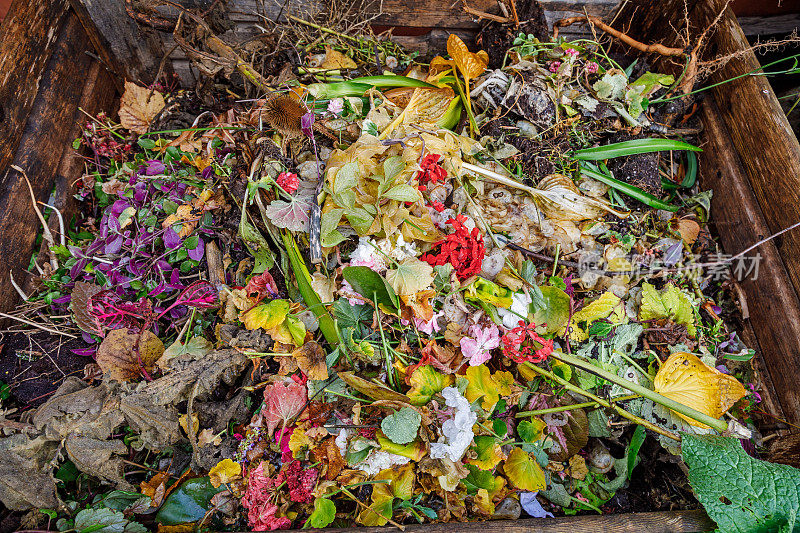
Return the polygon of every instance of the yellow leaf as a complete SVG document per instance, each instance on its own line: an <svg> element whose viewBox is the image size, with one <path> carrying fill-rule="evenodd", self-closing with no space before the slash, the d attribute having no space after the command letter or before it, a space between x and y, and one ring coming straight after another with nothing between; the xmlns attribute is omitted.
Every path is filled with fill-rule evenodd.
<svg viewBox="0 0 800 533"><path fill-rule="evenodd" d="M123 127L131 131L140 134L146 134L152 121L161 111L165 105L165 101L161 93L137 85L131 82L126 81L124 93L121 99L119 112L120 122Z"/></svg>
<svg viewBox="0 0 800 533"><path fill-rule="evenodd" d="M319 67L326 70L339 69L353 69L357 68L357 64L352 59L340 52L333 49L328 45L325 45L326 53L324 60Z"/></svg>
<svg viewBox="0 0 800 533"><path fill-rule="evenodd" d="M698 357L690 353L676 352L669 357L659 370L654 380L654 389L660 394L712 417L718 418L746 394L744 387L737 379L730 375L724 374L702 362ZM675 413L693 426L707 428L708 426L678 413Z"/></svg>
<svg viewBox="0 0 800 533"><path fill-rule="evenodd" d="M589 322L590 323L600 319L608 317L611 313L621 305L621 299L609 291L606 291L596 300L590 303L578 311L573 316L573 323Z"/></svg>
<svg viewBox="0 0 800 533"><path fill-rule="evenodd" d="M445 388L453 384L455 378L451 375L445 375L437 371L431 365L425 365L417 368L409 378L409 383L413 388L408 391L407 395L410 400L412 405L418 406L427 404L434 395L440 392Z"/></svg>
<svg viewBox="0 0 800 533"><path fill-rule="evenodd" d="M496 383L499 394L504 395L509 395L512 391L511 387L515 384L515 380L512 373L505 371L498 371L493 374L493 379Z"/></svg>
<svg viewBox="0 0 800 533"><path fill-rule="evenodd" d="M524 490L534 492L546 489L546 482L544 472L538 463L520 448L514 448L511 452L503 467L505 473L513 485Z"/></svg>
<svg viewBox="0 0 800 533"><path fill-rule="evenodd" d="M300 450L304 447L312 445L312 441L307 435L303 428L295 428L289 440L288 446L290 450L294 453Z"/></svg>
<svg viewBox="0 0 800 533"><path fill-rule="evenodd" d="M386 279L398 295L411 295L422 291L430 286L434 279L433 272L433 268L426 262L414 257L409 257L397 264L396 268L388 270L386 274Z"/></svg>
<svg viewBox="0 0 800 533"><path fill-rule="evenodd" d="M326 362L326 356L325 352L317 342L310 340L295 350L292 355L295 359L300 370L310 379L319 381L328 379L329 374Z"/></svg>
<svg viewBox="0 0 800 533"><path fill-rule="evenodd" d="M444 115L447 111L454 98L454 93L451 87L444 87L440 88L416 88L408 104L398 117L382 132L380 138L384 138L400 124L436 124Z"/></svg>
<svg viewBox="0 0 800 533"><path fill-rule="evenodd" d="M477 366L470 366L465 373L469 383L465 392L465 397L471 403L482 397L481 406L488 411L492 409L499 399L499 393L497 384L491 375L490 371L486 365L481 365Z"/></svg>
<svg viewBox="0 0 800 533"><path fill-rule="evenodd" d="M290 308L290 302L287 300L273 300L266 304L260 305L246 312L241 318L247 330L252 330L260 328L266 330L271 330L281 324L285 320Z"/></svg>
<svg viewBox="0 0 800 533"><path fill-rule="evenodd" d="M447 40L447 49L448 53L453 59L456 65L466 79L473 79L480 75L486 70L488 62L488 55L484 50L477 53L470 52L467 46L460 37L452 33Z"/></svg>
<svg viewBox="0 0 800 533"><path fill-rule="evenodd" d="M492 470L504 459L504 455L498 441L495 437L487 435L474 436L474 450L477 457L466 460L468 463L476 466L482 470Z"/></svg>
<svg viewBox="0 0 800 533"><path fill-rule="evenodd" d="M489 494L487 490L481 487L474 498L474 503L476 507L480 513L488 516L492 516L495 512L495 506L491 499Z"/></svg>
<svg viewBox="0 0 800 533"><path fill-rule="evenodd" d="M188 419L188 415L184 414L179 417L179 424L184 431L185 431L188 436L190 433ZM199 420L196 414L192 414L192 429L191 434L195 434L199 429Z"/></svg>
<svg viewBox="0 0 800 533"><path fill-rule="evenodd" d="M227 458L216 464L209 472L209 479L212 485L216 488L223 484L239 479L241 476L242 469L240 464Z"/></svg>

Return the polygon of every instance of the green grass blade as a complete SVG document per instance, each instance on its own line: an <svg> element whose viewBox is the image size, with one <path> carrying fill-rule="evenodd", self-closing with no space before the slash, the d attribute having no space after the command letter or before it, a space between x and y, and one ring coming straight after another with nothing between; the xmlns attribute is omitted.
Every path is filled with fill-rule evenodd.
<svg viewBox="0 0 800 533"><path fill-rule="evenodd" d="M314 314L318 320L320 329L331 347L334 348L338 346L340 342L339 334L334 321L323 304L311 285L311 277L306 265L292 236L288 232L284 232L282 236L296 280L297 280L299 290L307 306Z"/></svg>
<svg viewBox="0 0 800 533"><path fill-rule="evenodd" d="M636 139L597 147L578 150L571 153L572 158L579 160L594 161L660 151L676 150L702 151L700 148L684 142L670 139Z"/></svg>
<svg viewBox="0 0 800 533"><path fill-rule="evenodd" d="M307 88L312 95L317 99L329 99L350 96L361 96L369 89L373 87L383 88L386 87L435 87L435 86L421 80L404 76L384 75L355 78L351 80L332 83L316 83L308 85Z"/></svg>
<svg viewBox="0 0 800 533"><path fill-rule="evenodd" d="M619 192L627 195L653 208L674 212L678 211L679 206L674 205L667 203L637 187L621 181L602 173L581 166L580 169L581 174L606 184Z"/></svg>

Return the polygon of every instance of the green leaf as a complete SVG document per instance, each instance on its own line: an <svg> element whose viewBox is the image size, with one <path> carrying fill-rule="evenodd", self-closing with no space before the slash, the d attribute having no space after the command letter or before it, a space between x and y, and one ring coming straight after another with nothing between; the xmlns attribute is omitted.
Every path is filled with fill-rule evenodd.
<svg viewBox="0 0 800 533"><path fill-rule="evenodd" d="M544 286L540 288L545 304L535 312L533 322L539 325L546 324L546 334L558 333L566 324L569 318L570 302L569 296L561 289L551 286Z"/></svg>
<svg viewBox="0 0 800 533"><path fill-rule="evenodd" d="M384 179L386 183L389 183L395 179L406 168L406 164L400 156L393 156L386 159L383 164L384 172Z"/></svg>
<svg viewBox="0 0 800 533"><path fill-rule="evenodd" d="M333 303L333 313L338 322L340 327L349 327L359 329L360 323L371 323L373 316L373 309L367 305L352 305L345 299L340 299Z"/></svg>
<svg viewBox="0 0 800 533"><path fill-rule="evenodd" d="M354 267L345 267L342 272L343 277L353 288L356 292L371 301L377 300L377 303L383 306L391 311L398 312L399 308L399 300L395 292L389 284L380 275L369 268L364 266L356 266Z"/></svg>
<svg viewBox="0 0 800 533"><path fill-rule="evenodd" d="M383 194L383 197L403 202L417 202L420 198L420 194L417 189L407 184L401 184L395 186Z"/></svg>
<svg viewBox="0 0 800 533"><path fill-rule="evenodd" d="M217 488L213 487L208 477L189 479L168 496L156 515L156 522L166 525L176 525L201 520L211 507L211 498L219 492L226 490L224 484Z"/></svg>
<svg viewBox="0 0 800 533"><path fill-rule="evenodd" d="M692 304L687 295L680 290L677 286L670 284L659 292L650 283L643 283L642 288L642 301L639 313L639 320L668 319L678 324L686 326L690 336L695 337L697 332L694 322L694 316Z"/></svg>
<svg viewBox="0 0 800 533"><path fill-rule="evenodd" d="M598 97L605 99L618 99L622 97L627 86L628 80L627 76L621 72L611 73L613 72L606 72L601 79L594 83L593 88L596 92Z"/></svg>
<svg viewBox="0 0 800 533"><path fill-rule="evenodd" d="M581 174L601 182L611 187L615 190L627 195L651 207L672 212L676 212L681 207L667 203L635 186L629 184L616 179L608 175L585 167L581 164L580 171Z"/></svg>
<svg viewBox="0 0 800 533"><path fill-rule="evenodd" d="M307 524L314 528L324 528L331 524L335 518L336 512L336 507L334 502L327 498L317 498L314 502L314 511L309 516Z"/></svg>
<svg viewBox="0 0 800 533"><path fill-rule="evenodd" d="M517 427L517 431L520 438L524 441L530 443L536 442L542 435L546 424L538 418L535 418L531 421L525 420L520 422Z"/></svg>
<svg viewBox="0 0 800 533"><path fill-rule="evenodd" d="M345 210L340 208L336 208L322 214L321 221L321 243L323 247L333 247L345 240L345 236L340 232L337 229Z"/></svg>
<svg viewBox="0 0 800 533"><path fill-rule="evenodd" d="M352 162L342 166L336 173L333 185L333 191L334 195L338 195L345 191L352 189L358 185L359 179L359 167L357 162Z"/></svg>
<svg viewBox="0 0 800 533"><path fill-rule="evenodd" d="M630 84L630 87L635 89L642 95L646 97L651 95L660 88L671 86L675 81L673 76L659 73L647 72Z"/></svg>
<svg viewBox="0 0 800 533"><path fill-rule="evenodd" d="M384 434L394 443L403 445L412 442L417 436L421 421L421 416L419 412L410 407L405 407L384 418L381 423L381 428Z"/></svg>
<svg viewBox="0 0 800 533"><path fill-rule="evenodd" d="M800 470L786 465L770 463L752 458L743 449L738 439L725 437L682 433L682 457L689 469L689 481L699 501L723 533L732 532L776 531L789 532L800 530Z"/></svg>
<svg viewBox="0 0 800 533"><path fill-rule="evenodd" d="M588 161L595 161L613 158L660 151L677 150L702 151L702 149L682 141L666 139L651 138L653 139L635 139L602 146L573 151L571 155L574 159Z"/></svg>
<svg viewBox="0 0 800 533"><path fill-rule="evenodd" d="M80 533L84 532L107 533L146 533L147 529L141 524L127 519L122 512L113 509L105 508L98 509L83 509L75 517L74 529Z"/></svg>
<svg viewBox="0 0 800 533"><path fill-rule="evenodd" d="M638 457L639 451L646 437L646 432L644 426L637 425L627 449L627 477L630 481L633 470L638 462Z"/></svg>

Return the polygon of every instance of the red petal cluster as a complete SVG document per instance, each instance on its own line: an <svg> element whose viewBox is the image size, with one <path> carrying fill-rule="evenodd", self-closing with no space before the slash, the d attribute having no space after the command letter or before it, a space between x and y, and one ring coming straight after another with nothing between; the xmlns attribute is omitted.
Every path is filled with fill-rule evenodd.
<svg viewBox="0 0 800 533"><path fill-rule="evenodd" d="M299 178L297 174L286 172L281 172L278 176L275 181L283 190L289 194L294 194L297 190L299 186Z"/></svg>
<svg viewBox="0 0 800 533"><path fill-rule="evenodd" d="M318 471L313 468L303 470L300 460L294 459L285 465L277 477L278 483L286 482L289 488L290 499L295 502L302 503L308 503L313 501L314 497L312 493L316 483L318 475Z"/></svg>
<svg viewBox="0 0 800 533"><path fill-rule="evenodd" d="M480 273L482 269L482 264L485 254L485 249L483 237L476 226L470 231L464 224L468 218L464 215L457 215L456 219L450 219L446 222L454 227L455 231L447 236L445 240L435 243L434 247L440 246L438 252L425 254L420 258L433 266L442 265L449 263L453 266L459 279L463 280Z"/></svg>
<svg viewBox="0 0 800 533"><path fill-rule="evenodd" d="M248 521L254 531L270 531L278 529L288 529L291 525L291 521L286 517L277 517L278 508L274 501L273 491L278 485L277 481L267 476L264 470L263 462L248 475L248 486L241 500L242 505L248 510Z"/></svg>
<svg viewBox="0 0 800 533"><path fill-rule="evenodd" d="M429 154L424 157L420 163L420 167L421 169L418 175L419 187L422 191L426 190L428 184L444 181L447 176L447 172L439 163L441 156L438 154Z"/></svg>
<svg viewBox="0 0 800 533"><path fill-rule="evenodd" d="M504 355L518 363L525 361L536 363L543 361L553 352L553 339L546 340L535 332L536 324L527 324L520 319L518 326L505 333L502 338L503 350ZM541 348L537 349L534 343L541 345Z"/></svg>

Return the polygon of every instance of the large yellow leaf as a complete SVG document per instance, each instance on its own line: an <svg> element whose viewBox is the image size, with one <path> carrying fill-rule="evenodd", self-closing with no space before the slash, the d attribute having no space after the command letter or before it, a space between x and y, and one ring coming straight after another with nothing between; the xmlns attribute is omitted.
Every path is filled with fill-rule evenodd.
<svg viewBox="0 0 800 533"><path fill-rule="evenodd" d="M357 64L352 59L338 51L334 50L330 46L326 45L325 47L326 51L325 57L320 67L323 69L353 69L357 68Z"/></svg>
<svg viewBox="0 0 800 533"><path fill-rule="evenodd" d="M654 389L660 394L687 406L691 407L714 418L718 418L746 394L744 387L737 379L730 375L721 373L705 364L696 356L690 353L676 352L670 356L659 370L654 380ZM676 413L693 426L707 428L708 426L680 414Z"/></svg>
<svg viewBox="0 0 800 533"><path fill-rule="evenodd" d="M506 475L514 486L524 490L534 492L546 489L546 481L544 472L538 463L520 448L514 448L510 453L508 458L504 464L503 469Z"/></svg>
<svg viewBox="0 0 800 533"><path fill-rule="evenodd" d="M467 46L460 37L452 33L447 40L447 49L448 53L453 59L456 65L466 79L473 79L480 75L486 70L488 62L488 54L482 50L477 53L470 52Z"/></svg>

